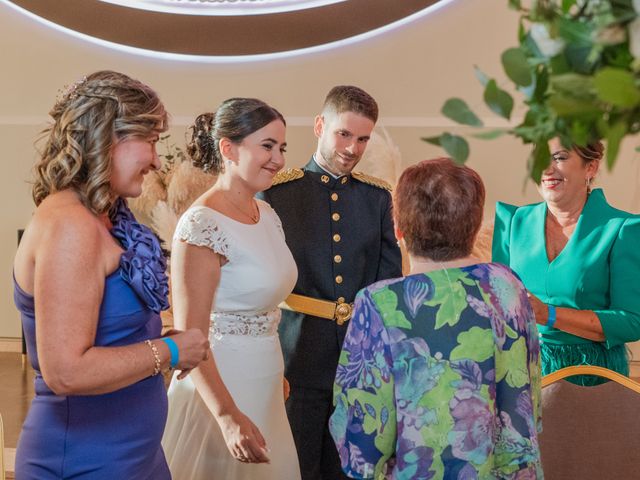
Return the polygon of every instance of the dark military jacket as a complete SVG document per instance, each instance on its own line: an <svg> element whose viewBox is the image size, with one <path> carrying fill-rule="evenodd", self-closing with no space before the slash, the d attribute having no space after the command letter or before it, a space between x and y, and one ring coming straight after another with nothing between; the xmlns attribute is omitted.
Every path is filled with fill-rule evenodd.
<svg viewBox="0 0 640 480"><path fill-rule="evenodd" d="M360 289L379 280L401 276L401 254L394 235L390 192L381 186L384 182L355 174L334 178L321 169L313 159L301 170L296 168L283 175L298 178L275 185L258 195L273 207L282 221L287 244L292 252L298 268L298 279L293 293L326 300L353 302L356 294ZM285 359L285 376L293 386L332 390L340 352L348 324L340 326L330 320L284 310L279 331Z"/></svg>

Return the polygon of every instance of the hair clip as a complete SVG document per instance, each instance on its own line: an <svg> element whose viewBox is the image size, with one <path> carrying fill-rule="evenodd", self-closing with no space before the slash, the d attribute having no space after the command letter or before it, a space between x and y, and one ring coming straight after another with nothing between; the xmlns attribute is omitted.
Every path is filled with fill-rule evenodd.
<svg viewBox="0 0 640 480"><path fill-rule="evenodd" d="M56 100L56 105L59 105L67 101L74 100L78 95L77 90L87 81L87 77L85 76L79 80L75 82L69 86L65 85L61 90L58 90L58 94Z"/></svg>

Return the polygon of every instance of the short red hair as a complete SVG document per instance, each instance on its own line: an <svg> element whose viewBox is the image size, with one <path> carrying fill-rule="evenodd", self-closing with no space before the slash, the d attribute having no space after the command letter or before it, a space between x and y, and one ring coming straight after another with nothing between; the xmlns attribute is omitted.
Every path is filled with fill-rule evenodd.
<svg viewBox="0 0 640 480"><path fill-rule="evenodd" d="M394 193L394 215L397 228L403 235L409 253L436 261L448 261L465 257L471 254L475 238L482 223L485 195L485 188L479 175L472 168L457 164L449 158L438 158L431 160L426 160L409 167L402 173Z"/></svg>

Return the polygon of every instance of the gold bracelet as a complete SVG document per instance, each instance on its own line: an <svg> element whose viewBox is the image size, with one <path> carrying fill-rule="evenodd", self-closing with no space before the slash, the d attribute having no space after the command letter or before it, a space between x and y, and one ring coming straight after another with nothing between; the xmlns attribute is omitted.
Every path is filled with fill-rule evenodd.
<svg viewBox="0 0 640 480"><path fill-rule="evenodd" d="M147 339L145 343L150 347L154 357L154 363L155 361L154 370L152 376L154 376L158 375L161 371L161 361L158 349L154 343Z"/></svg>

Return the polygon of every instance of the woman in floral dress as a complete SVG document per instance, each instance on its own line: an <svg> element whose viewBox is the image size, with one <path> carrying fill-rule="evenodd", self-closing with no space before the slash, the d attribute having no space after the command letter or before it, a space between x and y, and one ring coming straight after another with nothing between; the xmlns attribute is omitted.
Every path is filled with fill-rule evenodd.
<svg viewBox="0 0 640 480"><path fill-rule="evenodd" d="M378 282L359 292L338 367L335 386L335 411L329 424L346 474L355 478L432 479L542 479L537 435L540 427L540 379L539 346L534 317L523 284L507 266L481 262L469 254L481 223L485 192L479 174L446 158L421 162L402 173L395 195L396 236L406 244L412 269L407 277Z"/></svg>

